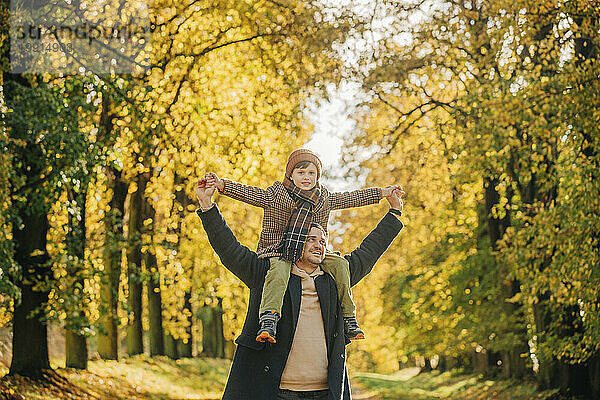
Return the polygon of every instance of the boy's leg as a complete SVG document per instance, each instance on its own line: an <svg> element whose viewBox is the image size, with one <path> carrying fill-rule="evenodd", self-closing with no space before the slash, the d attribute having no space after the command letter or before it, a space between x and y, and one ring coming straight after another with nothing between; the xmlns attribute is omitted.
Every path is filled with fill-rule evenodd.
<svg viewBox="0 0 600 400"><path fill-rule="evenodd" d="M356 307L352 297L350 286L350 281L349 262L344 258L332 253L326 253L325 258L321 265L322 270L329 274L334 278L337 288L343 314L346 334L349 339L364 339L364 333L360 328L356 320Z"/></svg>
<svg viewBox="0 0 600 400"><path fill-rule="evenodd" d="M281 313L284 295L288 284L291 267L291 263L279 259L279 257L269 257L270 267L265 277L259 311L260 321L260 326L256 340L259 341L269 341L275 344L276 329L276 325Z"/></svg>
<svg viewBox="0 0 600 400"><path fill-rule="evenodd" d="M321 269L333 277L337 287L339 299L342 307L343 317L351 317L356 315L356 307L353 301L350 286L350 281L349 262L344 258L333 253L326 253L325 258L321 265Z"/></svg>
<svg viewBox="0 0 600 400"><path fill-rule="evenodd" d="M280 259L277 257L269 257L270 267L266 275L262 293L261 302L259 310L259 314L263 314L265 311L274 310L280 315L282 310L283 300L289 281L291 268L291 263Z"/></svg>

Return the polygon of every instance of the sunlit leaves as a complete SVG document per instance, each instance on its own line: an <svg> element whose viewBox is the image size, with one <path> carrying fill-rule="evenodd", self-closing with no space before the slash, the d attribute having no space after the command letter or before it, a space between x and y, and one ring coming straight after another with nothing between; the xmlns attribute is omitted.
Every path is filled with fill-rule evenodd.
<svg viewBox="0 0 600 400"><path fill-rule="evenodd" d="M428 354L437 351L450 353L476 345L497 350L509 349L525 339L514 332L538 332L536 350L542 358L552 356L579 363L598 350L589 343L598 342L598 317L589 311L597 306L598 271L597 212L598 129L597 59L598 27L597 11L586 2L534 2L525 0L516 2L458 3L450 2L424 17L425 23L412 25L413 42L401 44L393 34L401 34L406 24L389 25L389 37L382 42L377 66L364 83L374 94L372 101L356 115L361 128L349 148L366 149L377 154L362 165L372 178L387 174L405 185L412 234L403 252L411 255L408 262L398 258L406 272L381 288L383 294L395 300L389 314L397 318L397 333L403 353ZM491 252L485 218L502 219L509 216L511 222L498 253ZM479 212L479 223L475 213L482 200L483 181L490 176L498 197L488 216ZM548 326L534 326L532 310L546 296L545 310L558 313ZM528 307L523 318L521 312L507 313L503 303ZM514 296L504 294L508 282L521 282ZM435 315L442 335L431 334L429 327ZM446 305L432 300L447 295ZM431 274L443 278L441 282L429 279ZM451 201L444 198L443 193L452 193ZM452 313L441 312L442 305Z"/></svg>

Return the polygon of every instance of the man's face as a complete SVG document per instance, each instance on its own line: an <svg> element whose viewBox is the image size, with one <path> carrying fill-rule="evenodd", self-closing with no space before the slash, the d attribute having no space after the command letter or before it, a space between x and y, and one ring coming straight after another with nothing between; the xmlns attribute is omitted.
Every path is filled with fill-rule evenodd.
<svg viewBox="0 0 600 400"><path fill-rule="evenodd" d="M303 168L295 168L292 172L291 179L294 184L299 188L305 190L310 190L315 186L317 177L317 170L316 166L312 162Z"/></svg>
<svg viewBox="0 0 600 400"><path fill-rule="evenodd" d="M304 249L301 261L306 262L313 264L320 264L325 257L325 251L327 243L327 235L320 229L316 227L312 227L309 232Z"/></svg>

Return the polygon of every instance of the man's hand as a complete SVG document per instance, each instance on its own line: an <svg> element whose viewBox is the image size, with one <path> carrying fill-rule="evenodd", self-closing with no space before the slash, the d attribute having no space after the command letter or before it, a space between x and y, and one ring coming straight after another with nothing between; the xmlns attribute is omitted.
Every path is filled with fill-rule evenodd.
<svg viewBox="0 0 600 400"><path fill-rule="evenodd" d="M400 189L395 189L397 190L393 190L391 195L387 197L386 198L390 205L390 208L395 209L401 211L403 210L404 200L403 202L402 196L404 195L404 191Z"/></svg>
<svg viewBox="0 0 600 400"><path fill-rule="evenodd" d="M210 172L205 175L207 186L212 187L216 187L221 192L224 188L224 181L217 176L215 172Z"/></svg>
<svg viewBox="0 0 600 400"><path fill-rule="evenodd" d="M394 191L398 191L402 193L403 196L404 192L401 185L391 185L385 188L382 188L382 197L389 198L387 197L391 196Z"/></svg>
<svg viewBox="0 0 600 400"><path fill-rule="evenodd" d="M213 206L212 196L214 195L215 188L214 184L212 187L208 186L206 177L198 180L196 193L200 204L201 209L206 210Z"/></svg>

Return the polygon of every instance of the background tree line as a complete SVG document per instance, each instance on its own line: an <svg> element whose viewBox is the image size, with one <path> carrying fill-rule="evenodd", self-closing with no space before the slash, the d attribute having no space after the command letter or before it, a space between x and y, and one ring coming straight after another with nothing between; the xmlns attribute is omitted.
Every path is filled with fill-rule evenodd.
<svg viewBox="0 0 600 400"><path fill-rule="evenodd" d="M224 356L226 343L239 331L248 294L235 278L220 267L195 216L194 179L207 171L262 188L281 177L288 153L307 141L312 129L301 113L312 96L326 96L326 86L346 78L360 81L367 99L354 112L356 128L344 146L344 164L357 165L348 176L373 187L401 182L407 193L406 228L372 273L354 292L369 340L350 346L350 365L357 369L391 370L418 357L426 368L463 368L519 380L535 377L541 389L559 387L573 394L598 398L600 391L600 330L598 309L599 155L599 10L595 1L418 0L402 2L376 1L352 10L328 7L324 2L276 1L153 1L150 13L152 33L151 68L144 74L30 75L10 74L8 33L9 3L4 0L0 11L2 54L2 131L0 141L0 322L13 330L12 374L39 376L49 369L47 325L56 321L66 328L66 365L85 369L91 340L102 359L118 359L123 339L126 353L191 357L193 337L201 332L204 355ZM333 241L336 249L350 251L378 220L385 205L337 214ZM240 241L252 248L258 239L261 211L223 198L219 206ZM345 55L349 47L370 44L352 63Z"/></svg>
<svg viewBox="0 0 600 400"><path fill-rule="evenodd" d="M541 389L560 388L573 394L596 398L600 395L599 276L599 145L599 10L597 2L575 1L474 1L466 0L380 4L380 13L390 20L375 57L375 65L365 76L363 88L371 97L356 110L357 130L347 143L346 162L362 161L355 173L366 174L369 183L391 175L404 184L407 195L406 230L376 279L381 300L374 304L369 291L360 308L376 316L374 323L394 325L392 331L383 331L380 339L390 346L364 342L363 347L382 354L394 345L397 351L388 361L418 356L437 361L441 369L463 364L481 372L521 380L535 375ZM374 218L369 210L359 210L345 238L354 244L362 234L363 221ZM369 153L368 160L353 155ZM370 56L364 62L373 64Z"/></svg>
<svg viewBox="0 0 600 400"><path fill-rule="evenodd" d="M265 186L280 176L289 152L307 140L309 129L301 114L303 104L328 83L339 80L340 62L334 57L333 44L344 41L347 34L360 29L360 18L315 2L229 1L207 2L153 1L150 16L152 49L149 70L140 74L100 74L90 69L79 75L11 74L9 30L10 2L2 1L2 120L0 176L0 261L0 319L14 331L10 373L36 377L49 370L47 325L55 320L65 327L67 367L86 368L90 337L102 359L118 359L123 334L126 354L168 355L173 358L192 356L192 339L202 326L204 355L224 357L225 343L238 331L247 294L231 274L224 271L201 233L194 194L196 179L209 170L252 185ZM256 243L260 227L260 211L235 204L224 204L222 210L241 241ZM143 348L145 331L150 349Z"/></svg>

